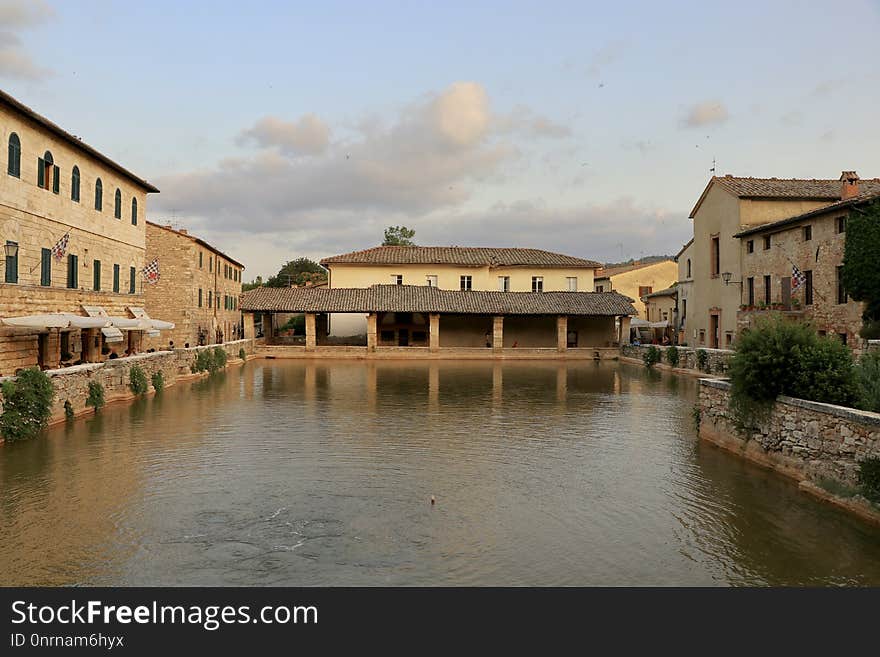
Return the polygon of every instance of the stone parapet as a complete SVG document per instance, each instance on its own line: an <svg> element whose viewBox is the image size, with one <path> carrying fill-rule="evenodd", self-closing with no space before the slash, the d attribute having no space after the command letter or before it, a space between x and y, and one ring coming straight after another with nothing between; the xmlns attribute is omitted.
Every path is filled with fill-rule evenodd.
<svg viewBox="0 0 880 657"><path fill-rule="evenodd" d="M736 351L730 350L705 348L705 349L685 347L678 347L679 357L679 362L676 369L689 370L693 373L725 373L729 368L730 360ZM621 346L621 356L635 360L642 361L644 355L651 345L636 345L626 344ZM707 358L707 366L703 371L698 367L697 351L705 351ZM652 345L660 350L663 357L661 365L668 364L666 353L670 346L658 345Z"/></svg>

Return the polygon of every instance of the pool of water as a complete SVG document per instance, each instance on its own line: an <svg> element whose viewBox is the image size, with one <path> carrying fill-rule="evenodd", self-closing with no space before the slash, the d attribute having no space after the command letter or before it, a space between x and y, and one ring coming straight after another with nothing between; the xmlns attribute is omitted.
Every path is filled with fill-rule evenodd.
<svg viewBox="0 0 880 657"><path fill-rule="evenodd" d="M0 446L0 578L4 585L793 585L880 585L880 530L799 492L793 483L697 440L691 415L697 382L620 363L256 361L213 377L168 388L161 395L105 408L100 415L53 428L37 440Z"/></svg>

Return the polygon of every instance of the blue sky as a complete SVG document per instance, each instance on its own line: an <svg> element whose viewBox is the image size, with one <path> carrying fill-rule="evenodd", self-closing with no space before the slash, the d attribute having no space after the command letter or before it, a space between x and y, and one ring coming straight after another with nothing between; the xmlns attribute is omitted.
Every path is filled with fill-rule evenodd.
<svg viewBox="0 0 880 657"><path fill-rule="evenodd" d="M855 169L864 177L880 176L878 34L880 3L856 0L843 7L827 2L454 3L380 2L131 2L30 0L0 2L0 76L5 90L161 187L148 201L148 217L190 228L246 262L249 276L273 274L284 260L304 255L316 258L378 244L385 225L404 224L416 228L419 243L540 247L604 261L674 251L690 236L689 210L707 182L714 157L720 174L790 177L836 177L842 169Z"/></svg>

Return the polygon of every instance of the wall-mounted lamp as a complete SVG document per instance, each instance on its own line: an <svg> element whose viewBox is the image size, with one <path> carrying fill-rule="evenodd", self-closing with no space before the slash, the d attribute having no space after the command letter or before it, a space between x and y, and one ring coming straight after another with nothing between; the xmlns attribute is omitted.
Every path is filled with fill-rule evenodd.
<svg viewBox="0 0 880 657"><path fill-rule="evenodd" d="M723 281L726 286L732 283L742 285L742 281L731 281L732 276L732 272L723 272L721 275Z"/></svg>
<svg viewBox="0 0 880 657"><path fill-rule="evenodd" d="M19 247L17 243L7 241L4 248L6 257L11 258L15 258L18 253Z"/></svg>

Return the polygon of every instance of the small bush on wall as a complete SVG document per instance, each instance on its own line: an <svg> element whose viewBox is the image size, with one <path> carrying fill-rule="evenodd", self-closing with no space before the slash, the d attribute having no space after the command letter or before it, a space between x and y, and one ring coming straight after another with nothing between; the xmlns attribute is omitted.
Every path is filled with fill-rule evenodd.
<svg viewBox="0 0 880 657"><path fill-rule="evenodd" d="M698 370L703 371L708 371L708 353L703 349L698 349L696 352L696 358Z"/></svg>
<svg viewBox="0 0 880 657"><path fill-rule="evenodd" d="M139 366L135 365L130 368L129 373L130 383L129 381L129 386L132 392L136 395L144 395L148 390L148 382L147 377L143 369Z"/></svg>
<svg viewBox="0 0 880 657"><path fill-rule="evenodd" d="M6 440L13 441L33 438L46 428L51 411L51 406L54 395L54 388L48 376L37 368L21 370L16 379L2 383L3 410L0 420L0 432Z"/></svg>
<svg viewBox="0 0 880 657"><path fill-rule="evenodd" d="M647 348L642 357L644 363L646 367L651 368L656 364L660 362L662 354L657 347L652 345Z"/></svg>
<svg viewBox="0 0 880 657"><path fill-rule="evenodd" d="M88 395L85 403L87 407L92 407L97 413L105 404L104 388L102 384L95 380L90 380L88 386Z"/></svg>
<svg viewBox="0 0 880 657"><path fill-rule="evenodd" d="M880 503L880 458L876 457L870 457L860 461L859 466L858 479L862 494L870 500L876 503Z"/></svg>
<svg viewBox="0 0 880 657"><path fill-rule="evenodd" d="M151 380L154 390L159 394L163 389L165 384L164 380L164 376L161 370L159 370L152 375Z"/></svg>
<svg viewBox="0 0 880 657"><path fill-rule="evenodd" d="M666 351L666 358L668 363L673 367L677 367L679 363L680 357L679 349L675 346L670 346Z"/></svg>

